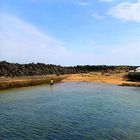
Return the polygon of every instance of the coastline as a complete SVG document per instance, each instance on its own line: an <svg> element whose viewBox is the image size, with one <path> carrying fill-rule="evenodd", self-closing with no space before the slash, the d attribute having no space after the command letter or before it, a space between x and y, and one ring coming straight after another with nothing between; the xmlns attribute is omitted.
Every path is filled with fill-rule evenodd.
<svg viewBox="0 0 140 140"><path fill-rule="evenodd" d="M14 88L24 87L31 86L39 85L44 84L50 84L51 79L53 78L55 84L56 83L61 81L65 78L67 77L63 76L49 75L48 75L46 76L34 76L18 77L14 77L10 78L10 77L5 78L1 78L0 81L0 90Z"/></svg>
<svg viewBox="0 0 140 140"><path fill-rule="evenodd" d="M115 84L121 86L129 86L140 87L140 82L137 82L127 81L127 79L123 77L127 74L125 73L118 73L112 74L106 73L102 75L101 73L95 72L97 73L93 73L79 74L71 74L67 76L68 77L62 80L64 82L91 82L102 83Z"/></svg>
<svg viewBox="0 0 140 140"><path fill-rule="evenodd" d="M102 83L115 84L121 86L127 86L140 87L140 82L137 82L127 81L126 77L125 79L124 77L126 73L116 73L112 74L106 73L103 74L99 72L92 72L94 73L90 73L72 74L67 74L58 76L54 75L40 76L32 76L18 77L14 77L10 78L10 77L5 78L1 78L0 81L0 90L14 88L24 87L31 86L39 85L44 84L50 84L50 82L52 78L54 79L54 83L61 82L91 82Z"/></svg>

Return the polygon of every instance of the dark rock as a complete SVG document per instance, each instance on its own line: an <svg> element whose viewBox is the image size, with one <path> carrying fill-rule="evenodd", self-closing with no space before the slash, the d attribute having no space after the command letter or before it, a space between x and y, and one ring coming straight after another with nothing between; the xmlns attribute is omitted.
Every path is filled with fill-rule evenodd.
<svg viewBox="0 0 140 140"><path fill-rule="evenodd" d="M80 66L81 65L75 66L73 66L63 67L59 65L46 64L40 63L34 64L36 63L23 64L13 63L9 63L5 61L1 61L0 64L0 74L1 78L2 76L6 77L25 76L42 75L55 74L59 75L62 74L71 74L80 73L97 72L108 72L117 70L126 71L133 69L134 69L138 66L115 66L97 65L93 65L95 66L90 65Z"/></svg>

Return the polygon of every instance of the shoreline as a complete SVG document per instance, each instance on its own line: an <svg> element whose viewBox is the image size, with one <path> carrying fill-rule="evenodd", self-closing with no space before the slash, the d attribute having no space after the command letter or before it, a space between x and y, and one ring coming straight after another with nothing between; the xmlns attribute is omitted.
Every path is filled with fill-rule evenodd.
<svg viewBox="0 0 140 140"><path fill-rule="evenodd" d="M126 73L110 74L106 73L103 75L100 73L88 73L84 74L71 74L67 76L68 77L62 80L64 82L88 82L103 83L113 84L121 86L127 86L140 87L140 82L136 82L128 81L123 77L127 74Z"/></svg>
<svg viewBox="0 0 140 140"><path fill-rule="evenodd" d="M59 82L63 80L63 79L67 77L65 76L58 76L52 75L49 75L45 76L32 76L18 77L14 77L10 78L10 77L5 78L1 78L0 81L0 90L8 89L13 88L17 88L24 87L33 86L45 84L50 84L51 79L53 78L54 82L54 84Z"/></svg>
<svg viewBox="0 0 140 140"><path fill-rule="evenodd" d="M50 80L53 78L54 79L54 83L61 82L87 82L104 83L113 84L121 86L127 86L140 87L140 82L138 82L126 81L128 80L124 78L124 75L127 73L119 73L111 74L107 73L103 74L99 72L94 72L92 73L73 74L67 74L58 76L54 75L40 76L32 76L18 77L14 77L10 78L10 77L5 78L1 78L0 81L0 90L8 89L13 88L17 88L30 86L34 86L44 84L50 84Z"/></svg>

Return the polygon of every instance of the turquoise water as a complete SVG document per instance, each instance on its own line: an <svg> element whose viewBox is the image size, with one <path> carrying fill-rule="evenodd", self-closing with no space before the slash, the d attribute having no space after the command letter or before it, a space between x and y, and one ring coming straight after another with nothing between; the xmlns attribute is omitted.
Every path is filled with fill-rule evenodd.
<svg viewBox="0 0 140 140"><path fill-rule="evenodd" d="M122 87L114 85L105 84L87 83L74 83L63 83L57 84L53 86L46 85L34 87L14 89L10 90L0 91L0 140L140 140L140 88L130 87Z"/></svg>

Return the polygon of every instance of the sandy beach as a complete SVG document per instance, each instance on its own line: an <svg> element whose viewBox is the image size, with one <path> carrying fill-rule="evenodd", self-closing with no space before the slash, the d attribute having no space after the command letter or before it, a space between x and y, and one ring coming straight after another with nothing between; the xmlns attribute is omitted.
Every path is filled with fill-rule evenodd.
<svg viewBox="0 0 140 140"><path fill-rule="evenodd" d="M90 82L105 83L115 84L125 86L135 86L140 87L140 82L135 82L127 81L127 79L123 77L128 73L115 73L109 74L111 73L105 73L103 74L99 72L92 72L94 73L78 74L71 74L66 76L68 77L62 80L65 82Z"/></svg>
<svg viewBox="0 0 140 140"><path fill-rule="evenodd" d="M61 82L59 81L66 82L90 82L103 83L107 83L119 85L124 86L133 86L140 87L140 82L137 82L127 81L127 79L123 77L127 74L125 73L111 73L113 74L108 73L92 72L91 73L73 74L67 74L59 76L54 75L40 76L35 76L19 77L15 77L9 78L11 77L5 78L1 78L0 81L0 89L4 89L20 87L32 86L36 85L45 84L49 84L51 79L53 78L55 82Z"/></svg>

